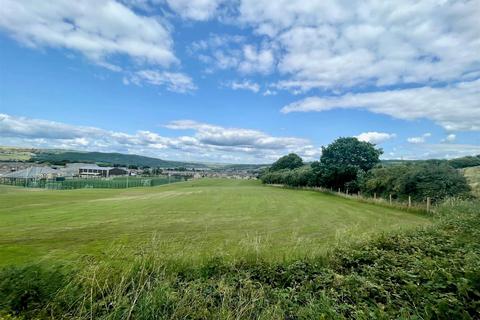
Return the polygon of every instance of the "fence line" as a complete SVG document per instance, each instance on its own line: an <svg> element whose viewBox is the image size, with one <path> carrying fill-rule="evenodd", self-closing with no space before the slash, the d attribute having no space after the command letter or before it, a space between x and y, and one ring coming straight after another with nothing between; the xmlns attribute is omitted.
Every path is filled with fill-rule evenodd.
<svg viewBox="0 0 480 320"><path fill-rule="evenodd" d="M177 182L186 180L182 177L175 177L177 176L169 177L165 176L163 177L132 177L126 178L126 177L110 179L68 179L59 181L44 179L37 180L35 179L5 179L7 178L0 179L0 184L32 188L40 188L58 190L66 190L88 188L102 188L119 189L135 187L150 187Z"/></svg>
<svg viewBox="0 0 480 320"><path fill-rule="evenodd" d="M277 184L270 186L280 187L288 189L294 189L314 191L331 194L333 195L368 203L403 209L408 211L425 212L430 213L434 212L434 206L432 206L430 197L426 197L425 202L417 203L413 203L410 195L408 198L408 202L401 201L397 201L393 199L393 194L389 194L388 198L385 199L378 197L376 193L373 194L373 197L369 197L364 195L359 192L356 194L351 194L347 188L344 194L339 187L338 191L334 191L330 188L318 187L296 187L285 185L281 185Z"/></svg>

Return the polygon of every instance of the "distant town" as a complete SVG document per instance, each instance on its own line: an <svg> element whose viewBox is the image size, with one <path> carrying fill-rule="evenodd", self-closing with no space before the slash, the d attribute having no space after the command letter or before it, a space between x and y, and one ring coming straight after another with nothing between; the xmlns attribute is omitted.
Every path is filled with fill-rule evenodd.
<svg viewBox="0 0 480 320"><path fill-rule="evenodd" d="M91 187L105 187L109 181L115 181L109 185L117 188L139 186L152 186L160 184L203 178L252 179L256 179L266 165L233 165L192 163L169 161L155 158L115 153L83 152L2 147L0 151L0 183L13 185L62 189L68 185L72 188Z"/></svg>
<svg viewBox="0 0 480 320"><path fill-rule="evenodd" d="M221 169L199 168L187 168L183 167L173 168L139 168L135 166L122 167L118 166L102 166L90 163L67 163L63 166L23 162L0 162L0 179L4 180L15 179L42 179L53 180L74 179L78 178L85 179L107 179L116 177L127 176L139 177L142 176L157 176L162 175L183 177L187 179L195 179L208 177L213 178L248 179L257 179L259 170L239 169L231 168Z"/></svg>

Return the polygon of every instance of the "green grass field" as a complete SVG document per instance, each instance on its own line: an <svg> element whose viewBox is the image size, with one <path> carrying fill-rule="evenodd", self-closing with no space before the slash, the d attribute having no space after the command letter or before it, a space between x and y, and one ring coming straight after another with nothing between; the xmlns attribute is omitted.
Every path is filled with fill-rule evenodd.
<svg viewBox="0 0 480 320"><path fill-rule="evenodd" d="M132 253L152 249L166 259L195 260L220 256L229 260L253 255L268 260L286 260L317 255L341 242L364 238L374 233L430 224L430 217L311 191L291 190L266 186L257 181L223 180L197 180L155 187L124 189L39 190L0 186L0 263L4 265L53 260L62 262L75 261L81 256L90 255L97 257L112 256L122 261L128 260Z"/></svg>
<svg viewBox="0 0 480 320"><path fill-rule="evenodd" d="M477 195L478 196L480 196L480 166L474 166L476 167L471 167L463 169L462 170L468 182L472 189L473 193Z"/></svg>
<svg viewBox="0 0 480 320"><path fill-rule="evenodd" d="M20 148L6 147L0 146L0 161L27 161L32 158L33 152L32 154L33 149L26 149Z"/></svg>

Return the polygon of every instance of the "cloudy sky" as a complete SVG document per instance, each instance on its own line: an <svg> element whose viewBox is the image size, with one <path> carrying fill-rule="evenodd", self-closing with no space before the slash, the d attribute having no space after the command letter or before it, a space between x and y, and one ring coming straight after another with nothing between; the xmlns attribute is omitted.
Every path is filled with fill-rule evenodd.
<svg viewBox="0 0 480 320"><path fill-rule="evenodd" d="M0 0L0 145L134 153L176 160L248 163L267 163L288 152L296 152L307 160L319 159L322 146L341 136L354 136L377 144L384 149L384 159L448 158L480 153L480 0L448 1L425 1L230 0Z"/></svg>

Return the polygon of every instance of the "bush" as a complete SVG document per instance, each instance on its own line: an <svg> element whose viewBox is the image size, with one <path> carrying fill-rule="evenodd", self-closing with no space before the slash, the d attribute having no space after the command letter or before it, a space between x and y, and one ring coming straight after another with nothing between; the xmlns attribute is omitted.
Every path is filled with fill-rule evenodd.
<svg viewBox="0 0 480 320"><path fill-rule="evenodd" d="M262 182L269 184L279 184L291 186L296 187L304 186L308 186L312 187L317 185L317 176L313 169L309 166L305 166L291 170L286 169L277 171L268 171L261 175Z"/></svg>
<svg viewBox="0 0 480 320"><path fill-rule="evenodd" d="M458 171L454 169L444 162L431 161L427 161L419 164L397 165L385 167L374 168L366 175L360 183L362 192L371 195L376 192L378 196L387 197L390 193L402 200L407 199L410 195L414 201L424 201L425 197L430 197L432 201L437 202L449 197L468 197L470 188L464 176Z"/></svg>

